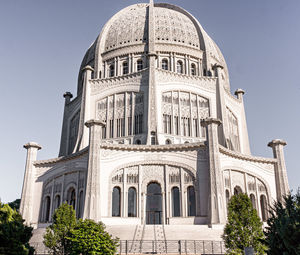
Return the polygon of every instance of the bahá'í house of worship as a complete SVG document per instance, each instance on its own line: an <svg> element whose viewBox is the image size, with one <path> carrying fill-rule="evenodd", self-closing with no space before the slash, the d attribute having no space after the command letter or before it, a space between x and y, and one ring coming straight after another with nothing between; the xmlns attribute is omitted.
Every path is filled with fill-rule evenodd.
<svg viewBox="0 0 300 255"><path fill-rule="evenodd" d="M137 241L150 240L220 240L227 214L226 204L232 195L241 192L247 193L263 222L268 218L267 208L275 200L280 200L289 190L283 147L287 144L282 140L276 139L267 144L273 150L274 158L255 157L250 151L243 97L244 91L238 88L232 96L227 66L221 51L195 18L187 11L175 5L163 3L154 3L132 5L118 12L106 24L97 38L88 49L82 61L78 76L77 93L75 97L69 92L64 93L65 100L59 154L57 158L37 160L37 154L41 146L33 141L25 144L27 155L20 211L26 222L34 227L33 242L42 242L42 235L49 224L54 211L61 203L66 202L74 207L78 218L86 218L104 222L109 232L123 240Z"/></svg>

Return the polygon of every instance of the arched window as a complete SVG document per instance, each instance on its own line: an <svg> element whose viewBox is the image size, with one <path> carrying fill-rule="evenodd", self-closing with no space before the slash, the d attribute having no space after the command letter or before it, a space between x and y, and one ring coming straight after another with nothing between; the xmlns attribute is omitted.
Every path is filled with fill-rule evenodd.
<svg viewBox="0 0 300 255"><path fill-rule="evenodd" d="M187 194L188 210L188 216L196 216L196 210L195 195L195 191L193 186L189 186L187 189Z"/></svg>
<svg viewBox="0 0 300 255"><path fill-rule="evenodd" d="M45 214L44 214L45 216L45 222L49 222L50 218L50 208L51 200L49 196L48 195L45 199L45 205L44 203L45 207L45 212L44 210Z"/></svg>
<svg viewBox="0 0 300 255"><path fill-rule="evenodd" d="M196 75L196 66L193 62L191 65L191 75L194 76Z"/></svg>
<svg viewBox="0 0 300 255"><path fill-rule="evenodd" d="M140 58L137 62L137 71L139 71L143 69L143 62Z"/></svg>
<svg viewBox="0 0 300 255"><path fill-rule="evenodd" d="M128 193L128 217L136 217L137 215L137 200L136 189L134 187L130 187L132 188L129 188Z"/></svg>
<svg viewBox="0 0 300 255"><path fill-rule="evenodd" d="M78 218L82 218L83 214L83 191L80 191L79 196L79 200L78 207L79 205L78 212Z"/></svg>
<svg viewBox="0 0 300 255"><path fill-rule="evenodd" d="M183 62L179 60L178 62L177 60L177 73L178 73L182 74L183 72Z"/></svg>
<svg viewBox="0 0 300 255"><path fill-rule="evenodd" d="M254 194L250 194L250 198L253 208L256 209L256 202Z"/></svg>
<svg viewBox="0 0 300 255"><path fill-rule="evenodd" d="M72 186L68 191L67 196L67 200L68 204L73 206L73 209L75 209L76 199L76 193L74 188Z"/></svg>
<svg viewBox="0 0 300 255"><path fill-rule="evenodd" d="M242 193L242 191L241 187L237 186L235 186L234 191L234 195L237 195Z"/></svg>
<svg viewBox="0 0 300 255"><path fill-rule="evenodd" d="M262 219L263 221L267 221L267 201L265 195L261 195L260 197L261 213Z"/></svg>
<svg viewBox="0 0 300 255"><path fill-rule="evenodd" d="M165 70L169 70L168 64L168 60L167 59L163 59L162 62L162 69Z"/></svg>
<svg viewBox="0 0 300 255"><path fill-rule="evenodd" d="M123 67L123 75L128 74L129 71L128 66L128 62L126 61L124 61L122 65Z"/></svg>
<svg viewBox="0 0 300 255"><path fill-rule="evenodd" d="M56 195L54 201L54 210L56 210L60 205L60 199L61 201L60 195Z"/></svg>
<svg viewBox="0 0 300 255"><path fill-rule="evenodd" d="M228 190L226 189L225 193L226 195L226 204L228 205L230 198L230 194Z"/></svg>
<svg viewBox="0 0 300 255"><path fill-rule="evenodd" d="M112 197L112 216L116 217L120 217L120 208L121 210L120 206L121 202L120 189L119 187L115 187L113 188Z"/></svg>
<svg viewBox="0 0 300 255"><path fill-rule="evenodd" d="M114 77L115 73L115 68L114 64L111 64L109 67L109 77Z"/></svg>
<svg viewBox="0 0 300 255"><path fill-rule="evenodd" d="M171 140L170 139L166 139L165 144L171 144Z"/></svg>
<svg viewBox="0 0 300 255"><path fill-rule="evenodd" d="M180 197L179 188L177 187L173 187L171 191L172 197L172 216L175 217L179 217L180 215Z"/></svg>

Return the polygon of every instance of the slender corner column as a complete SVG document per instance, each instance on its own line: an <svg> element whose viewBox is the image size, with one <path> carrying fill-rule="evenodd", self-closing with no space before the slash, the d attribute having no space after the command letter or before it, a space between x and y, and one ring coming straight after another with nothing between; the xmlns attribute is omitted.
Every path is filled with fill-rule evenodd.
<svg viewBox="0 0 300 255"><path fill-rule="evenodd" d="M200 123L207 128L207 137L209 157L209 188L208 209L209 223L210 225L215 224L224 224L226 221L226 210L225 206L226 206L224 199L224 187L221 169L219 155L218 127L221 123L220 119L211 118L207 118Z"/></svg>
<svg viewBox="0 0 300 255"><path fill-rule="evenodd" d="M287 173L284 155L284 152L283 147L288 144L283 140L277 139L275 139L268 143L268 146L272 148L274 157L277 161L275 168L275 177L276 185L277 199L278 201L282 201L284 196L290 193L290 189L289 187Z"/></svg>
<svg viewBox="0 0 300 255"><path fill-rule="evenodd" d="M245 93L245 91L241 89L237 89L235 92L235 94L242 104L241 123L241 136L240 140L241 146L241 153L251 155L249 139L247 127L246 117L244 105L243 96Z"/></svg>
<svg viewBox="0 0 300 255"><path fill-rule="evenodd" d="M41 146L34 142L30 142L26 144L25 143L24 148L27 149L27 153L25 169L23 185L21 199L20 208L20 212L25 221L26 224L30 224L32 221L32 213L34 209L34 198L33 200L34 194L35 170L34 161L36 161L37 157L37 151L41 149Z"/></svg>
<svg viewBox="0 0 300 255"><path fill-rule="evenodd" d="M62 96L65 98L64 111L62 128L61 135L61 140L60 147L59 156L64 156L68 154L68 136L67 138L68 129L67 131L68 125L68 106L70 102L72 97L73 97L72 93L68 92L67 92Z"/></svg>
<svg viewBox="0 0 300 255"><path fill-rule="evenodd" d="M85 124L89 129L89 147L88 168L87 173L86 188L83 219L92 219L98 222L101 218L101 212L100 189L101 176L100 163L100 148L102 128L105 124L98 120L88 120Z"/></svg>

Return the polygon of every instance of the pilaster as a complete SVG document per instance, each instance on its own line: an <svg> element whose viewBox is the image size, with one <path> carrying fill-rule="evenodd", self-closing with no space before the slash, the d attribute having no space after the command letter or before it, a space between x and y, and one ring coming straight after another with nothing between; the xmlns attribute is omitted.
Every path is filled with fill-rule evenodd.
<svg viewBox="0 0 300 255"><path fill-rule="evenodd" d="M275 166L275 176L276 186L277 200L282 202L283 196L287 195L290 191L288 181L286 166L285 161L283 147L288 144L284 141L279 139L275 139L268 143L268 146L272 148L273 150L273 154L275 159L277 159L277 162Z"/></svg>
<svg viewBox="0 0 300 255"><path fill-rule="evenodd" d="M84 207L84 211L83 218L94 219L92 220L99 221L101 218L101 208L100 185L101 180L100 157L100 149L101 137L102 128L105 124L98 120L88 120L85 124L88 129L89 127L89 152L88 165L86 185L86 189Z"/></svg>
<svg viewBox="0 0 300 255"><path fill-rule="evenodd" d="M226 221L226 214L224 196L224 187L221 169L220 163L219 152L218 129L222 122L218 119L212 118L207 118L200 123L207 128L207 141L209 156L209 180L208 215L210 225L215 224L224 224Z"/></svg>
<svg viewBox="0 0 300 255"><path fill-rule="evenodd" d="M32 213L34 209L34 189L36 169L33 163L36 161L37 157L37 151L41 149L41 146L34 142L30 142L26 144L25 143L24 148L27 149L27 152L25 169L24 178L21 198L20 211L21 214L26 224L30 224L32 221Z"/></svg>
<svg viewBox="0 0 300 255"><path fill-rule="evenodd" d="M149 74L148 97L148 111L147 128L148 126L147 135L147 144L151 144L151 134L155 134L155 139L157 142L157 123L156 119L157 114L156 103L156 90L155 71L155 67L156 69L155 63L157 56L155 53L155 24L154 5L152 0L150 0L149 6L148 9L149 15L148 22L148 50L149 68L148 70Z"/></svg>

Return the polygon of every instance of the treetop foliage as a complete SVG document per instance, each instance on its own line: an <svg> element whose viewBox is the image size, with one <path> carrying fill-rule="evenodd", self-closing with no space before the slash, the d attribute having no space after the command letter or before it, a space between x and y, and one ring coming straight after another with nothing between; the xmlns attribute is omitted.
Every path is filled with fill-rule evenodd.
<svg viewBox="0 0 300 255"><path fill-rule="evenodd" d="M283 202L276 202L273 206L270 211L270 216L267 222L268 224L265 230L265 234L267 238L265 243L268 245L269 249L267 253L271 255L300 255L300 188L295 195L290 194L283 198Z"/></svg>
<svg viewBox="0 0 300 255"><path fill-rule="evenodd" d="M21 215L16 210L11 208L8 204L4 204L0 203L0 254L11 255L29 255L33 254L34 250L29 244L29 241L32 235L32 228L25 225Z"/></svg>
<svg viewBox="0 0 300 255"><path fill-rule="evenodd" d="M260 242L264 239L264 234L262 228L262 223L256 211L253 207L250 198L245 194L242 193L237 195L232 196L228 204L228 214L227 223L224 229L224 233L222 237L225 243L225 247L227 248L227 254L235 255L244 254L244 247L253 247L257 254L263 254L267 247Z"/></svg>

